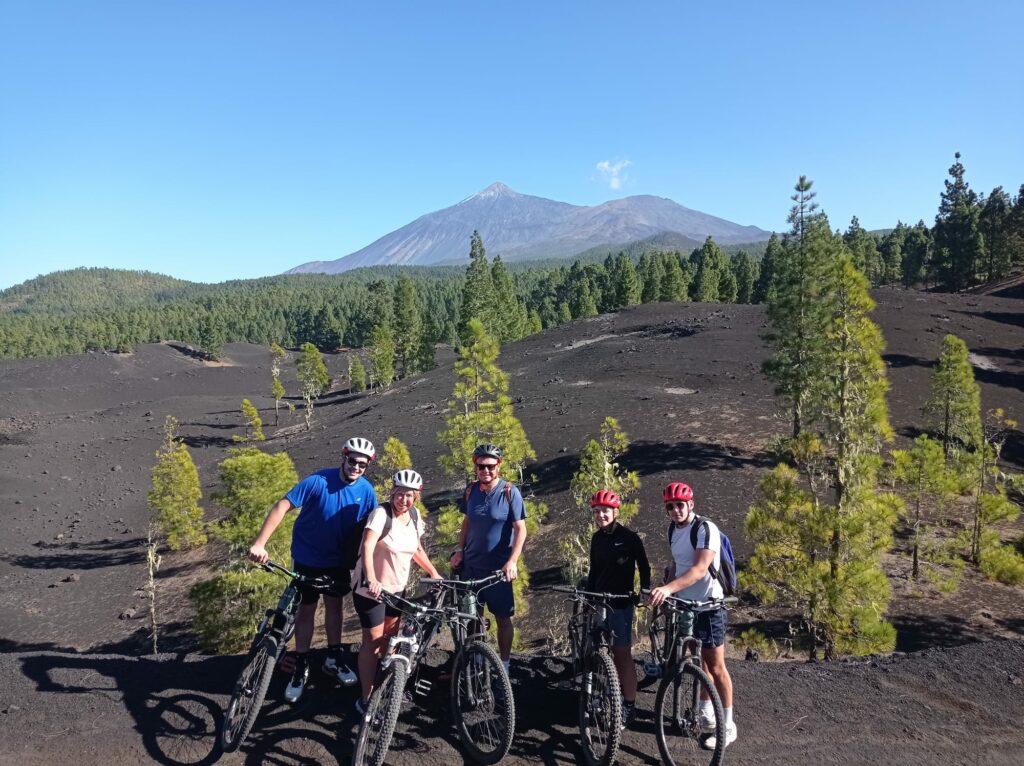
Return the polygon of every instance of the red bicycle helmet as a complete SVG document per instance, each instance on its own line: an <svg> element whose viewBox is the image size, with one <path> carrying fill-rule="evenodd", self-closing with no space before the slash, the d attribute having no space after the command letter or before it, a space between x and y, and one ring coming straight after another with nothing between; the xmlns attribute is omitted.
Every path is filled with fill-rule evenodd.
<svg viewBox="0 0 1024 766"><path fill-rule="evenodd" d="M617 510L620 506L620 498L614 491L602 489L594 493L590 501L590 506L593 508L599 506L606 506Z"/></svg>
<svg viewBox="0 0 1024 766"><path fill-rule="evenodd" d="M666 486L663 492L663 502L688 502L693 500L693 493L692 489L688 484L680 482L672 482Z"/></svg>

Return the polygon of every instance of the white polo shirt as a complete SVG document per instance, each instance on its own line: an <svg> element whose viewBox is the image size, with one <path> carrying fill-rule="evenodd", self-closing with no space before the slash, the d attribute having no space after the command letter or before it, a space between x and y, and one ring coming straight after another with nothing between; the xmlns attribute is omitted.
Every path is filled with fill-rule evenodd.
<svg viewBox="0 0 1024 766"><path fill-rule="evenodd" d="M721 566L721 535L717 526L709 520L702 518L698 529L696 550L691 543L691 531L694 521L682 527L675 526L671 533L671 550L674 566L674 579L694 566L697 550L709 549L715 552L712 564L717 572ZM680 598L695 600L705 600L724 597L724 591L720 583L712 577L709 569L700 580L674 594Z"/></svg>

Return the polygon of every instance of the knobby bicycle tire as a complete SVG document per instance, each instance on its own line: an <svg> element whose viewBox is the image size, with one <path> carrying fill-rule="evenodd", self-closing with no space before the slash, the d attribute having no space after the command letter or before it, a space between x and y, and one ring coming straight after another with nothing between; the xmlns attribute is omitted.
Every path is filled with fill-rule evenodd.
<svg viewBox="0 0 1024 766"><path fill-rule="evenodd" d="M451 682L451 698L453 715L458 733L467 756L476 762L487 766L497 763L508 753L513 739L515 723L515 705L509 678L498 655L492 647L482 641L473 641L464 647L456 659Z"/></svg>
<svg viewBox="0 0 1024 766"><path fill-rule="evenodd" d="M358 735L356 747L353 754L353 766L382 766L387 755L395 729L402 702L408 674L408 667L405 661L395 659L384 671L379 684L372 692Z"/></svg>
<svg viewBox="0 0 1024 766"><path fill-rule="evenodd" d="M667 766L717 766L721 763L725 746L724 715L720 698L709 675L702 669L688 662L679 667L670 667L658 688L654 710L657 740L663 763ZM715 718L715 746L713 750L704 750L703 743L710 734L701 732L700 721L700 698L703 691L712 701Z"/></svg>
<svg viewBox="0 0 1024 766"><path fill-rule="evenodd" d="M261 710L278 658L278 644L273 636L265 636L250 653L249 661L236 681L234 690L225 712L221 728L220 740L222 749L226 752L231 752L237 749L249 734Z"/></svg>
<svg viewBox="0 0 1024 766"><path fill-rule="evenodd" d="M583 757L587 766L609 766L616 757L620 741L622 716L622 701L619 679L614 663L606 648L602 647L591 653L585 662L579 698L579 725Z"/></svg>

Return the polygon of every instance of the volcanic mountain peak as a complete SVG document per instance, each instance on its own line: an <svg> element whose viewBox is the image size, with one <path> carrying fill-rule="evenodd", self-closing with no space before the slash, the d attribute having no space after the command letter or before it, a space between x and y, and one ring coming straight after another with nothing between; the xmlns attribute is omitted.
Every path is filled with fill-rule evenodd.
<svg viewBox="0 0 1024 766"><path fill-rule="evenodd" d="M507 197L512 198L524 196L514 190L502 182L498 181L493 183L481 191L461 201L460 205L475 200L490 199L502 197Z"/></svg>

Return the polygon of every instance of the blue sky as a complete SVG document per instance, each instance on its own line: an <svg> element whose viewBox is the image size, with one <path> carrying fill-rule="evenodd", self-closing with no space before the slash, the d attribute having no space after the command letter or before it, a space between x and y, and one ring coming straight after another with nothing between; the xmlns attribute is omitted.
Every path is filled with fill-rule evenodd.
<svg viewBox="0 0 1024 766"><path fill-rule="evenodd" d="M738 223L783 230L793 183L808 174L834 226L844 228L855 214L868 229L934 218L946 171L960 150L972 188L987 193L999 184L1015 195L1024 178L1024 94L1019 65L1024 2L730 2L709 9L692 2L316 2L0 0L0 289L55 270L86 266L145 269L205 283L276 274L305 261L338 259L425 213L449 206L499 180L524 193L587 205L634 194L655 194Z"/></svg>

